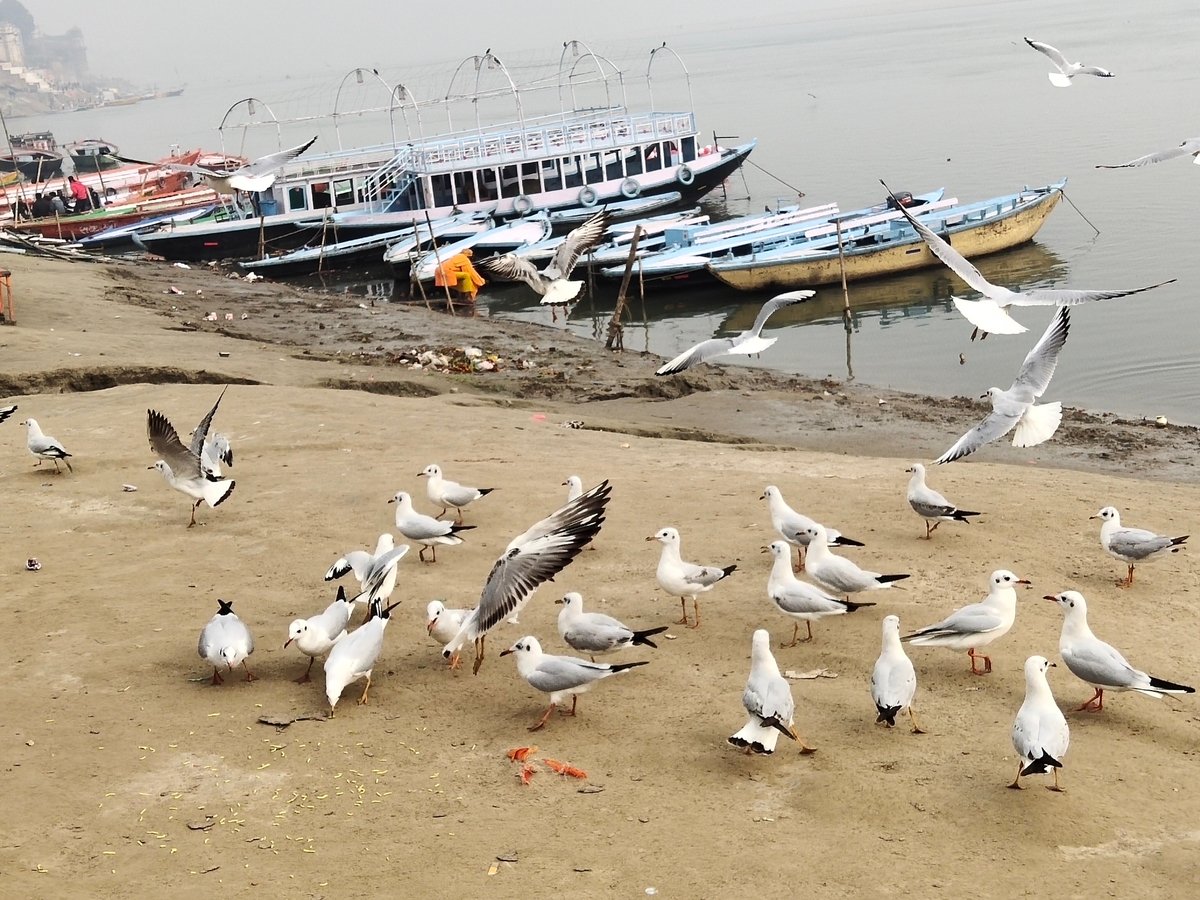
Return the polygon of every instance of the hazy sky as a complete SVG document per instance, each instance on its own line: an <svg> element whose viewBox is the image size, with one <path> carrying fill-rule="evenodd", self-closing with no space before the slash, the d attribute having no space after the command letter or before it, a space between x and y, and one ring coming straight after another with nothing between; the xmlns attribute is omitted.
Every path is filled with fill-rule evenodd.
<svg viewBox="0 0 1200 900"><path fill-rule="evenodd" d="M409 64L461 59L493 47L497 54L558 48L564 39L577 38L593 42L627 42L647 49L686 30L691 40L707 34L717 41L729 15L729 0L690 0L684 11L676 4L649 4L635 0L608 0L591 16L582 5L525 0L461 0L452 7L453 18L446 18L444 9L411 0L344 0L335 3L306 0L206 0L202 3L182 3L171 0L23 0L43 31L56 35L75 25L83 30L93 73L164 87L181 82L273 80L294 70L309 74L322 71L343 72L360 65L396 71ZM737 14L741 26L767 14ZM773 4L786 11L791 4Z"/></svg>

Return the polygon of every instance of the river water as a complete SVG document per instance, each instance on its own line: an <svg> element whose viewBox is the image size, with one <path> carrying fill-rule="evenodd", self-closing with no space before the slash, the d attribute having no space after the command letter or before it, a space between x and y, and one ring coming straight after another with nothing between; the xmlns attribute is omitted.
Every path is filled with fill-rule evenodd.
<svg viewBox="0 0 1200 900"><path fill-rule="evenodd" d="M1068 177L1067 196L1030 246L979 261L984 276L1010 287L1125 288L1178 277L1177 283L1143 295L1079 308L1047 398L1088 409L1200 424L1200 311L1194 298L1200 279L1200 253L1196 253L1200 169L1186 158L1140 169L1096 170L1095 164L1123 161L1195 136L1195 97L1200 95L1200 7L1192 0L1161 0L1153 4L1049 0L985 3L855 1L794 4L777 17L757 14L718 23L680 20L676 34L642 36L630 27L616 40L592 42L593 50L620 62L631 107L643 106L647 50L666 38L688 66L690 84L673 67L655 62L654 97L659 107L686 105L689 89L702 130L717 132L726 144L759 138L751 163L708 202L709 211L740 213L804 192L806 204L837 201L845 211L882 200L880 181L916 193L944 186L948 195L972 201ZM966 287L940 268L849 287L856 309L849 332L843 327L841 287L822 289L813 301L778 313L768 329L779 342L754 365L938 395L979 394L992 383L1006 387L1052 314L1049 309L1017 309L1016 316L1030 332L970 343L970 327L953 309L949 297ZM130 155L162 155L172 143L245 152L252 157L320 133L322 147L387 142L401 115L341 116L336 129L326 120L250 132L215 130L227 108L247 95L264 99L278 117L388 105L386 91L372 74L360 85L326 69L317 76L301 60L286 78L255 85L216 83L190 87L183 96L128 107L44 116L9 124L11 130L51 129L62 141L92 136L114 140ZM626 345L671 356L704 337L746 329L765 297L715 289L657 292L636 303ZM1069 89L1055 89L1046 77L1050 62L1022 42L1024 36L1055 44L1070 57L1113 70L1115 78L1078 77ZM419 98L443 94L458 58L440 64L378 69L388 84L403 81ZM549 316L518 288L481 294L482 305L493 315L543 321ZM576 308L566 326L583 334L602 333L613 295L608 291ZM518 82L526 59L556 62L564 35L553 34L547 49L503 53ZM432 108L423 127L430 134L445 126ZM470 105L454 113L456 127L471 123ZM556 111L553 91L547 106L526 113Z"/></svg>

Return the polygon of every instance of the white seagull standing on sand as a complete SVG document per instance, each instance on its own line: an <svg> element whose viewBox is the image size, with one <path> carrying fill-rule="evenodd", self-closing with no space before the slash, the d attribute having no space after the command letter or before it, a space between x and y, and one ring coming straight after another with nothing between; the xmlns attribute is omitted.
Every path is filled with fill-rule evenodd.
<svg viewBox="0 0 1200 900"><path fill-rule="evenodd" d="M772 525L782 538L797 549L797 560L796 571L804 571L806 550L812 538L812 529L818 523L790 507L783 498L780 489L774 485L768 485L760 497L768 501ZM863 543L846 537L834 528L825 527L829 540L829 546L846 546L863 547Z"/></svg>
<svg viewBox="0 0 1200 900"><path fill-rule="evenodd" d="M353 610L352 604L348 601L345 589L339 585L335 600L320 614L306 619L294 619L289 626L289 637L283 646L284 650L294 641L302 653L309 657L309 662L305 671L299 678L295 679L296 683L307 683L310 679L310 672L315 658L328 652L337 641L344 636Z"/></svg>
<svg viewBox="0 0 1200 900"><path fill-rule="evenodd" d="M781 649L793 647L798 643L798 621L805 621L807 630L806 642L813 640L811 625L813 621L829 616L846 614L864 607L875 606L874 602L858 603L829 596L815 586L799 580L793 573L791 563L791 549L785 541L775 541L763 552L770 552L775 559L768 579L767 590L770 599L779 611L794 619L793 638L789 644L780 644Z"/></svg>
<svg viewBox="0 0 1200 900"><path fill-rule="evenodd" d="M814 748L808 747L794 728L794 702L789 684L780 672L771 650L769 631L760 628L753 633L750 674L743 694L743 705L748 714L747 723L727 740L734 746L745 749L747 753L770 754L774 752L778 736L782 734L797 742L803 754L814 752Z"/></svg>
<svg viewBox="0 0 1200 900"><path fill-rule="evenodd" d="M261 157L230 172L219 171L200 166L169 163L162 166L173 171L183 171L202 176L210 188L220 195L231 196L237 191L260 192L269 189L276 180L279 170L306 151L318 139L314 137L302 145Z"/></svg>
<svg viewBox="0 0 1200 900"><path fill-rule="evenodd" d="M885 724L890 728L895 726L895 717L902 712L907 712L911 721L913 733L924 733L918 724L912 706L917 687L915 670L901 643L899 617L890 614L882 620L882 649L873 669L871 680L871 695L877 711L877 724Z"/></svg>
<svg viewBox="0 0 1200 900"><path fill-rule="evenodd" d="M697 629L700 625L697 595L712 590L715 585L736 570L736 565L721 567L702 566L682 560L680 553L680 534L674 527L664 527L653 535L646 537L646 541L658 540L663 546L655 576L660 586L671 595L680 597L684 614L677 623ZM695 615L694 624L688 622L686 600L692 598Z"/></svg>
<svg viewBox="0 0 1200 900"><path fill-rule="evenodd" d="M966 650L970 658L972 674L983 675L992 672L991 657L975 652L1006 634L1014 625L1017 603L1016 584L1029 585L1030 581L1020 578L1008 570L996 570L991 574L989 592L982 601L957 609L943 620L902 637L901 641L919 646L943 647L958 651ZM976 659L983 659L985 668L981 671L977 668Z"/></svg>
<svg viewBox="0 0 1200 900"><path fill-rule="evenodd" d="M61 472L58 463L60 459L66 464L69 471L74 472L68 457L72 456L56 438L44 434L36 420L30 418L21 423L27 426L27 449L38 461L35 466L40 466L43 461L48 459L54 461L56 472Z"/></svg>
<svg viewBox="0 0 1200 900"><path fill-rule="evenodd" d="M1055 702L1046 677L1047 668L1055 665L1042 656L1030 656L1024 666L1026 685L1025 697L1012 726L1012 744L1020 759L1016 776L1010 788L1021 790L1020 777L1053 771L1054 784L1048 790L1062 792L1058 779L1058 771L1069 745L1069 730L1065 717Z"/></svg>
<svg viewBox="0 0 1200 900"><path fill-rule="evenodd" d="M458 532L473 529L477 526L452 523L419 513L414 509L411 496L407 492L399 491L387 502L396 504L395 523L397 529L404 537L423 545L419 553L419 560L426 561L423 555L426 549L432 550L432 559L427 561L436 563L436 545L456 545L464 543Z"/></svg>
<svg viewBox="0 0 1200 900"><path fill-rule="evenodd" d="M1026 37L1025 41L1029 46L1047 56L1055 66L1058 72L1048 72L1048 78L1055 87L1071 87L1071 79L1077 75L1090 75L1107 78L1114 77L1112 72L1096 66L1086 66L1077 62L1070 62L1059 50L1052 46L1042 42L1032 40Z"/></svg>
<svg viewBox="0 0 1200 900"><path fill-rule="evenodd" d="M905 471L912 473L907 490L907 500L914 511L925 520L926 532L926 539L931 539L931 535L941 522L957 521L969 523L969 517L981 515L979 512L962 510L950 502L942 495L928 486L925 481L925 468L923 464L915 463Z"/></svg>
<svg viewBox="0 0 1200 900"><path fill-rule="evenodd" d="M749 355L761 353L776 343L777 338L762 338L761 333L767 321L777 310L806 300L815 295L815 290L800 290L777 295L763 305L750 329L729 338L712 338L696 344L656 370L656 376L675 374L691 367L725 355Z"/></svg>
<svg viewBox="0 0 1200 900"><path fill-rule="evenodd" d="M612 490L607 479L565 505L512 540L494 564L485 583L478 606L467 615L458 631L443 649L443 656L449 660L469 641L475 641L475 659L472 672L477 673L482 663L486 634L502 621L517 614L541 584L552 579L568 565L597 534L605 518L605 509Z"/></svg>
<svg viewBox="0 0 1200 900"><path fill-rule="evenodd" d="M577 475L571 475L561 484L568 487L566 502L570 502L582 495L583 491L582 479Z"/></svg>
<svg viewBox="0 0 1200 900"><path fill-rule="evenodd" d="M985 339L988 333L1015 334L1026 332L1027 328L1011 317L1008 311L1011 306L1056 306L1061 308L1096 301L1108 300L1140 293L1172 283L1177 279L1171 279L1148 286L1125 290L1036 289L1016 291L990 283L977 268L944 239L910 214L904 207L900 205L899 209L935 255L972 289L983 295L982 300L970 300L953 296L952 301L960 313L973 325L972 340L981 332Z"/></svg>
<svg viewBox="0 0 1200 900"><path fill-rule="evenodd" d="M150 447L159 458L150 468L158 469L171 487L193 498L189 528L196 525L195 513L201 502L207 502L212 509L224 502L235 488L235 481L221 478L208 470L201 457L207 436L208 425L215 410L215 406L193 434L190 446L184 446L170 422L160 413L154 410L147 410L147 424Z"/></svg>
<svg viewBox="0 0 1200 900"><path fill-rule="evenodd" d="M1113 169L1129 167L1141 167L1189 155L1193 156L1193 163L1200 165L1200 137L1186 139L1178 145L1169 149L1150 153L1123 163L1114 165L1096 165L1097 169Z"/></svg>
<svg viewBox="0 0 1200 900"><path fill-rule="evenodd" d="M605 654L640 645L657 649L657 645L650 638L667 630L668 626L661 626L637 632L613 617L601 613L584 611L582 595L577 592L569 592L556 602L563 607L558 616L557 624L560 635L566 644L575 650L587 653L592 656Z"/></svg>
<svg viewBox="0 0 1200 900"><path fill-rule="evenodd" d="M1157 678L1134 668L1117 649L1097 638L1088 626L1086 601L1080 592L1066 591L1056 595L1046 595L1044 599L1057 603L1065 615L1059 646L1060 654L1069 670L1094 688L1095 695L1080 706L1078 710L1102 711L1104 691L1132 691L1158 699L1167 694L1195 694L1195 688Z"/></svg>
<svg viewBox="0 0 1200 900"><path fill-rule="evenodd" d="M247 667L246 660L254 651L254 641L247 626L232 610L232 601L218 600L219 610L203 628L198 643L198 655L215 668L211 684L215 686L224 682L219 669L226 667L230 672L240 664L246 671L245 681L257 680Z"/></svg>
<svg viewBox="0 0 1200 900"><path fill-rule="evenodd" d="M518 672L530 685L541 692L550 694L550 704L540 720L528 729L535 732L544 726L555 709L569 695L572 699L571 711L565 715L575 716L578 695L589 690L596 682L615 674L647 664L647 661L613 664L591 662L574 657L545 654L535 637L526 636L502 652L500 656L515 654Z"/></svg>
<svg viewBox="0 0 1200 900"><path fill-rule="evenodd" d="M1041 405L1034 403L1046 392L1069 332L1069 311L1061 306L1036 345L1027 355L1011 387L1007 390L992 386L982 397L990 398L993 410L985 419L965 434L936 460L935 464L947 463L961 458L1014 430L1013 445L1019 447L1037 446L1055 435L1062 418L1062 403L1057 401Z"/></svg>
<svg viewBox="0 0 1200 900"><path fill-rule="evenodd" d="M1126 579L1117 582L1119 586L1128 587L1133 585L1135 563L1146 561L1165 551L1175 553L1183 549L1189 535L1171 537L1143 529L1122 526L1119 512L1115 507L1107 506L1089 518L1103 520L1100 532L1100 543L1104 550L1112 556L1126 563L1128 567L1128 575Z"/></svg>
<svg viewBox="0 0 1200 900"><path fill-rule="evenodd" d="M427 633L440 645L444 645L453 639L472 610L461 608L447 608L443 601L434 599L427 604ZM449 660L449 667L453 670L459 668L461 662L460 655L456 651Z"/></svg>
<svg viewBox="0 0 1200 900"><path fill-rule="evenodd" d="M332 716L342 693L346 686L359 678L366 678L366 684L357 702L361 705L367 703L373 668L381 652L384 632L390 619L390 613L400 601L385 608L380 600L375 600L370 603L368 620L358 628L344 636L334 644L324 664L326 676L326 695Z"/></svg>
<svg viewBox="0 0 1200 900"><path fill-rule="evenodd" d="M568 280L581 256L600 243L610 221L610 215L602 209L571 231L557 249L550 263L540 273L531 261L509 254L481 260L480 267L499 279L525 282L540 296L542 305L565 306L576 298L583 286L583 281Z"/></svg>
<svg viewBox="0 0 1200 900"><path fill-rule="evenodd" d="M807 572L818 584L830 591L847 595L858 592L891 588L894 582L908 578L910 574L881 574L863 569L848 559L835 555L829 548L828 532L821 524L815 524L810 530L811 539L807 554Z"/></svg>
<svg viewBox="0 0 1200 900"><path fill-rule="evenodd" d="M444 478L441 468L436 464L430 464L418 473L418 477L427 477L427 495L431 503L441 506L442 510L437 519L446 513L450 507L455 507L458 523L462 524L462 510L470 503L481 498L494 490L493 488L480 488L468 487Z"/></svg>

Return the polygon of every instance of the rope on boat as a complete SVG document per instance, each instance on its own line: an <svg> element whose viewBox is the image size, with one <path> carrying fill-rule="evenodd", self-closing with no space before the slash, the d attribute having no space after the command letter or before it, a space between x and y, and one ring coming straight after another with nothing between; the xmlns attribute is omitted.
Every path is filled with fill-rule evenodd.
<svg viewBox="0 0 1200 900"><path fill-rule="evenodd" d="M798 198L804 197L805 193L801 190L778 176L759 165L748 157L744 162L754 166L757 169L791 190L795 192Z"/></svg>
<svg viewBox="0 0 1200 900"><path fill-rule="evenodd" d="M1070 199L1063 189L1062 193L1063 199L1067 202L1094 231L1097 236L1102 232L1086 217Z"/></svg>

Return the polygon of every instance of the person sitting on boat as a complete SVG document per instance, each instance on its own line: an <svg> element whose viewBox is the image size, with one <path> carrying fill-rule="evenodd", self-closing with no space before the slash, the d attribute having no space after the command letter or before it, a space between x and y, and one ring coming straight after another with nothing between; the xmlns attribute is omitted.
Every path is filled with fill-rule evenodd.
<svg viewBox="0 0 1200 900"><path fill-rule="evenodd" d="M435 285L439 287L447 286L466 296L468 300L474 302L479 288L487 283L471 264L472 250L468 248L456 254L441 264L435 274Z"/></svg>
<svg viewBox="0 0 1200 900"><path fill-rule="evenodd" d="M32 213L35 220L53 215L54 210L49 197L39 191L36 195L32 208Z"/></svg>
<svg viewBox="0 0 1200 900"><path fill-rule="evenodd" d="M86 185L81 182L72 174L68 179L71 196L74 200L74 211L78 213L90 210L92 206L90 194Z"/></svg>
<svg viewBox="0 0 1200 900"><path fill-rule="evenodd" d="M55 191L49 198L51 209L50 214L62 216L66 213L66 206L61 191Z"/></svg>

